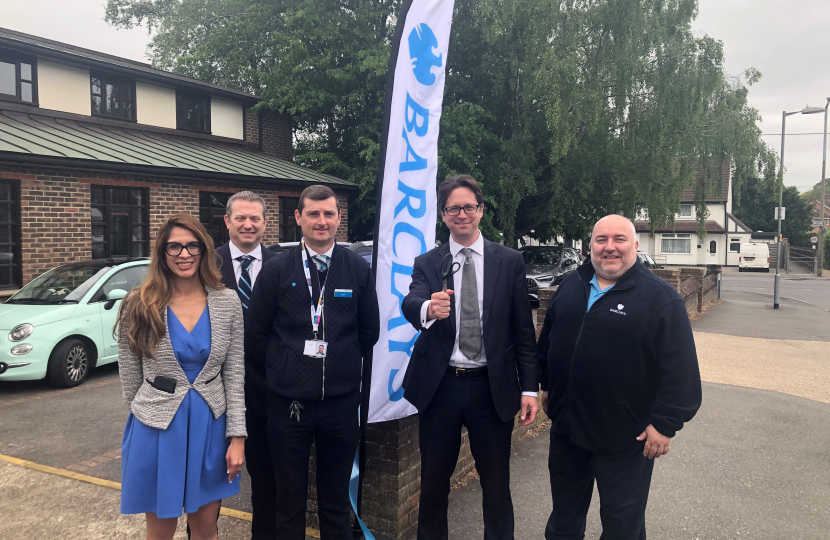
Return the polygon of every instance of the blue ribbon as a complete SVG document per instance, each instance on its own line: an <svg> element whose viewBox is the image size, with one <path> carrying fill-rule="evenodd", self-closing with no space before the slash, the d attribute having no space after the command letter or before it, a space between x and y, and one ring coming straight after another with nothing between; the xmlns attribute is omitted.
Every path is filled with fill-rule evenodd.
<svg viewBox="0 0 830 540"><path fill-rule="evenodd" d="M349 487L349 493L350 499L355 515L364 535L365 540L375 540L375 538L358 515L357 506L357 492L360 479L359 468L359 447L355 455Z"/></svg>

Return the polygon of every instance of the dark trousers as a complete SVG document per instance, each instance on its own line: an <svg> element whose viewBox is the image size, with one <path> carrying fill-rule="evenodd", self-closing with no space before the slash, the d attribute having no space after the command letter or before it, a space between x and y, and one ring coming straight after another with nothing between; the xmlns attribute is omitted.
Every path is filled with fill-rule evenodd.
<svg viewBox="0 0 830 540"><path fill-rule="evenodd" d="M500 419L493 403L486 371L473 377L457 377L454 370L447 370L428 407L419 414L419 438L421 457L421 489L417 536L418 540L446 540L448 536L447 510L451 476L456 466L460 450L462 425L467 427L471 450L480 479L483 495L484 540L512 540L514 536L514 516L509 484L510 478L509 464L513 421L505 422Z"/></svg>
<svg viewBox="0 0 830 540"><path fill-rule="evenodd" d="M349 394L316 401L304 402L299 421L289 417L293 400L268 392L268 435L276 484L276 537L282 540L305 540L310 448L314 441L316 450L316 478L318 513L322 540L353 540L350 516L349 483L359 437L358 409L360 400L359 390Z"/></svg>
<svg viewBox="0 0 830 540"><path fill-rule="evenodd" d="M249 406L246 412L247 437L245 447L246 467L251 480L251 497L252 511L251 540L276 540L276 522L274 512L276 505L276 485L271 460L271 453L267 433L267 416L260 415Z"/></svg>
<svg viewBox="0 0 830 540"><path fill-rule="evenodd" d="M600 497L600 514L603 531L600 540L646 540L645 514L654 461L643 456L644 442L631 450L612 453L594 453L574 445L566 435L561 435L551 432L549 464L553 509L545 530L545 540L583 540L586 528L586 518L591 500L595 479Z"/></svg>

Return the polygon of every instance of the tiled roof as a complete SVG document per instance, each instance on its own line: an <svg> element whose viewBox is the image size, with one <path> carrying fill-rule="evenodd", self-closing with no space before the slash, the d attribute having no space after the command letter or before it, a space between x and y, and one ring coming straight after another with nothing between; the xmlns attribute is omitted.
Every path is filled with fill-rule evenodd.
<svg viewBox="0 0 830 540"><path fill-rule="evenodd" d="M707 161L699 161L692 166L695 173L695 184L702 179L706 182L707 186L705 201L710 202L722 203L728 200L730 196L729 189L730 185L731 165L731 161L727 160L721 161L709 160ZM695 201L695 187L693 185L684 190L681 197L681 202L686 203ZM718 193L713 194L709 188L720 182L721 188Z"/></svg>
<svg viewBox="0 0 830 540"><path fill-rule="evenodd" d="M35 54L100 67L124 75L140 76L152 80L164 80L169 84L197 88L218 95L255 102L260 101L259 97L231 88L202 81L174 73L154 68L148 64L111 55L3 28L0 28L0 44Z"/></svg>
<svg viewBox="0 0 830 540"><path fill-rule="evenodd" d="M255 179L266 180L277 180L290 184L324 184L337 188L356 189L355 184L296 164L247 149L244 144L219 145L207 140L165 133L161 130L143 129L137 124L94 123L94 119L76 120L10 110L0 110L0 160L23 162L46 161L57 164L64 163L95 168L113 168L143 172L239 181Z"/></svg>
<svg viewBox="0 0 830 540"><path fill-rule="evenodd" d="M683 233L696 233L698 224L697 221L675 221L674 227L670 226L656 227L655 232L662 233L680 232ZM723 226L712 220L706 220L705 225L706 231L712 233L724 233ZM650 223L646 221L634 221L636 232L650 232Z"/></svg>

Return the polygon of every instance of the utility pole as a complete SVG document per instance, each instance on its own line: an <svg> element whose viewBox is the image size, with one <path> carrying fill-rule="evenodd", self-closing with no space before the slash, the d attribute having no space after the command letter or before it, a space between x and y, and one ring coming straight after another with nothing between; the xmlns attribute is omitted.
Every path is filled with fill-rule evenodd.
<svg viewBox="0 0 830 540"><path fill-rule="evenodd" d="M823 274L824 252L824 238L825 232L824 221L824 217L826 181L826 163L827 141L827 124L828 108L830 105L830 96L825 106L824 121L823 156L822 168L820 216L821 224L819 227L819 239L817 252L818 256L816 275L820 278Z"/></svg>

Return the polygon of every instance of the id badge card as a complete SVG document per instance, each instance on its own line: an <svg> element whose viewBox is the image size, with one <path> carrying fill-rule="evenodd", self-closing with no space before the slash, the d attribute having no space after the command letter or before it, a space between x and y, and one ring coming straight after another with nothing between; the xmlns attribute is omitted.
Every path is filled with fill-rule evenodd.
<svg viewBox="0 0 830 540"><path fill-rule="evenodd" d="M306 340L304 348L304 355L314 358L326 358L328 344L327 342L320 340Z"/></svg>

